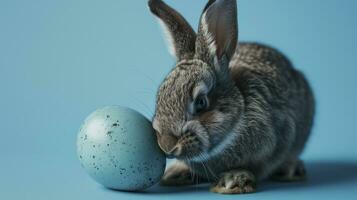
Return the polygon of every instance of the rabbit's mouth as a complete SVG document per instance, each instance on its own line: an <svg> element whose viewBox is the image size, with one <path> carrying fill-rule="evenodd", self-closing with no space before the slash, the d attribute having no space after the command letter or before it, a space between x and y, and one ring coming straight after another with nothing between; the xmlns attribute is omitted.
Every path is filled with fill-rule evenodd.
<svg viewBox="0 0 357 200"><path fill-rule="evenodd" d="M170 158L175 158L183 160L193 160L197 157L199 157L202 155L204 155L208 148L207 147L207 141L201 138L198 134L194 133L188 133L179 138L176 144L169 153L168 151L167 153L167 157Z"/></svg>
<svg viewBox="0 0 357 200"><path fill-rule="evenodd" d="M189 131L184 134L178 137L171 134L157 134L158 144L161 149L166 155L167 158L175 158L183 160L191 160L207 151L209 145L209 141L208 136L206 132L197 132Z"/></svg>

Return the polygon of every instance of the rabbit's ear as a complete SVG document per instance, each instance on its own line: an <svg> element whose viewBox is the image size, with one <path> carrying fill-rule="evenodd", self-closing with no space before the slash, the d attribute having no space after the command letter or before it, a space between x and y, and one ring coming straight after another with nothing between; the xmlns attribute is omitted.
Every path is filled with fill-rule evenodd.
<svg viewBox="0 0 357 200"><path fill-rule="evenodd" d="M160 24L162 24L167 38L169 49L171 54L176 57L178 61L185 59L192 59L195 52L195 48L196 34L192 28L186 20L176 11L160 0L149 0L148 4L151 11L154 15L158 17Z"/></svg>
<svg viewBox="0 0 357 200"><path fill-rule="evenodd" d="M237 9L236 0L210 0L207 4L202 14L197 37L196 46L196 57L203 60L207 62L217 60L215 61L220 61L223 59L229 61L234 54L237 44L238 36L237 13Z"/></svg>

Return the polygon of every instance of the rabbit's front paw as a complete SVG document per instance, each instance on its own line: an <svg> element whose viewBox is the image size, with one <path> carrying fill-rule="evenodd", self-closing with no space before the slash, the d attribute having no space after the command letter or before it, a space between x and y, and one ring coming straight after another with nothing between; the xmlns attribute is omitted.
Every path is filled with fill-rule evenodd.
<svg viewBox="0 0 357 200"><path fill-rule="evenodd" d="M210 190L212 192L224 194L234 194L251 193L255 191L256 189L256 180L254 175L250 172L246 170L231 170L233 171L229 171L222 174L221 175L217 182L213 184Z"/></svg>
<svg viewBox="0 0 357 200"><path fill-rule="evenodd" d="M294 181L302 181L306 180L306 172L303 161L299 160L296 160L285 163L282 167L281 167L272 175L271 179L275 180L276 181L283 181L287 182Z"/></svg>
<svg viewBox="0 0 357 200"><path fill-rule="evenodd" d="M197 184L201 182L198 177L197 175L194 175L190 168L185 164L177 161L177 162L168 168L165 172L160 182L160 185L165 186L177 186L192 185Z"/></svg>

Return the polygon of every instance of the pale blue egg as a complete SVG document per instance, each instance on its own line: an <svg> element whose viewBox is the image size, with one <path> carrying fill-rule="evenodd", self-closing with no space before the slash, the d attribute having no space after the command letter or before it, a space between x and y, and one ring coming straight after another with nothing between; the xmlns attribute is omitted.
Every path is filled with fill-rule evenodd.
<svg viewBox="0 0 357 200"><path fill-rule="evenodd" d="M108 188L133 191L146 189L159 181L163 174L166 164L166 160L164 155L158 146L156 140L151 124L143 115L131 109L118 106L109 106L97 110L90 115L85 121L80 130L77 140L77 153L82 166L88 174L98 182Z"/></svg>

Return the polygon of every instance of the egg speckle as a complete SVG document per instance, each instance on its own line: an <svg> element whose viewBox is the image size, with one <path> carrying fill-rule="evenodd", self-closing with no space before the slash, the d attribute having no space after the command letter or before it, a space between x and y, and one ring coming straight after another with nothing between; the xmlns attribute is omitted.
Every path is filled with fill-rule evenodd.
<svg viewBox="0 0 357 200"><path fill-rule="evenodd" d="M127 190L132 191L145 189L158 182L163 174L166 163L166 159L157 144L155 135L149 121L141 114L131 109L118 106L109 106L97 110L90 115L85 121L80 129L77 139L77 152L81 165L92 178L106 187L119 190Z"/></svg>

